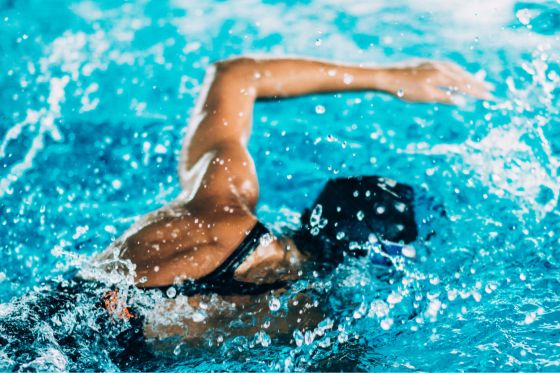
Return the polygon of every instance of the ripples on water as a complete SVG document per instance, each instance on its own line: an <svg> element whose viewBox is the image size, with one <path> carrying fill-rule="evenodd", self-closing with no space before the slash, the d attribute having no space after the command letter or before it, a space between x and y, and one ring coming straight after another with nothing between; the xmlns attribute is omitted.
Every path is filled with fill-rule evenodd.
<svg viewBox="0 0 560 373"><path fill-rule="evenodd" d="M258 213L277 230L295 223L298 211L307 206L325 179L333 175L380 174L414 184L444 203L448 220L431 222L438 234L427 243L419 244L419 260L386 270L351 259L332 274L310 280L329 294L329 316L314 331L294 332L289 343L270 338L265 328L253 336L226 339L216 351L173 344L173 354L142 362L136 369L293 370L303 369L358 370L560 370L559 330L560 299L558 235L559 159L560 6L557 1L527 2L428 2L310 1L288 5L279 1L235 3L180 1L142 1L119 5L110 1L0 1L0 245L1 368L116 369L107 354L116 348L110 335L103 339L90 337L96 308L85 299L53 319L41 307L43 281L56 279L107 245L141 215L168 202L180 191L175 171L183 128L209 62L241 53L296 54L355 62L390 63L413 57L452 59L496 84L496 102L466 102L460 109L434 105L411 105L371 93L327 95L257 105L252 150L259 168L262 198ZM272 315L288 301L283 297L269 300ZM73 349L59 342L63 336L74 338ZM26 337L12 338L17 329Z"/></svg>

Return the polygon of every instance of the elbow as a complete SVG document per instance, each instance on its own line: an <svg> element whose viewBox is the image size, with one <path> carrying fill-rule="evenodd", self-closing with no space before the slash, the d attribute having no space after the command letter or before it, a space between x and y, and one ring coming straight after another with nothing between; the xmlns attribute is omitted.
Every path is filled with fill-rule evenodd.
<svg viewBox="0 0 560 373"><path fill-rule="evenodd" d="M257 62L255 59L246 57L237 57L235 58L227 59L218 61L213 63L212 65L215 70L216 74L223 75L233 75L237 77L245 77L252 76L256 72L256 68Z"/></svg>
<svg viewBox="0 0 560 373"><path fill-rule="evenodd" d="M233 92L236 90L242 92L255 98L258 97L259 83L259 72L256 60L249 58L236 58L216 62L212 64L212 73L213 83L215 87L221 87L224 91Z"/></svg>

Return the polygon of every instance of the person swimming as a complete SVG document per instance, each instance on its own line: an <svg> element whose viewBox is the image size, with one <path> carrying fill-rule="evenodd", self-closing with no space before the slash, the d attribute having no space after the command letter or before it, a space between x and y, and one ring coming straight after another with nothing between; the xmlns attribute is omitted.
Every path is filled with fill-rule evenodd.
<svg viewBox="0 0 560 373"><path fill-rule="evenodd" d="M354 242L368 242L375 246L377 253L412 255L405 245L415 241L418 232L414 217L413 188L375 175L341 178L330 181L317 199L302 215L301 229L285 236L275 236L254 214L260 193L254 162L247 148L252 126L252 112L256 100L264 98L276 99L315 93L370 90L388 93L410 102L431 102L453 104L457 94L466 94L481 99L490 99L488 86L451 62L424 62L410 66L374 67L338 64L315 60L290 58L276 59L237 58L215 63L209 68L200 97L189 124L181 155L179 173L183 191L172 203L142 218L103 252L93 257L90 266L79 271L76 280L110 282L115 273L131 277L135 287L145 290L160 289L166 301L143 321L143 335L159 338L181 332L182 325L158 324L158 317L178 307L196 308L202 304L202 295L215 294L237 304L244 310L251 305L259 306L270 292L282 290L311 268L337 265L345 255L369 255L363 249L354 250ZM204 323L183 319L189 335L201 334L225 320L222 313L213 321L209 319ZM110 292L103 300L104 308L125 318L135 318L134 313L119 305L116 295ZM296 317L320 320L323 315L312 316L310 311ZM179 296L186 296L189 301L179 304ZM385 259L377 255L375 260L382 263Z"/></svg>

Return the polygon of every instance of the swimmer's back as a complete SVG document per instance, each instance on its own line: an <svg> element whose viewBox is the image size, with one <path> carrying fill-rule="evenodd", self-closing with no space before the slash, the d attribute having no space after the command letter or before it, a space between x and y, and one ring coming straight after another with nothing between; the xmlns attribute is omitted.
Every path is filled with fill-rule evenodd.
<svg viewBox="0 0 560 373"><path fill-rule="evenodd" d="M246 214L241 208L236 212L233 207L228 207L232 212L215 213L211 207L201 211L197 206L185 206L180 213L164 214L157 219L145 225L136 232L125 238L122 243L107 250L96 258L100 262L115 256L122 260L128 260L135 265L135 278L139 286L145 287L164 286L188 279L197 279L210 273L226 260L251 229L257 220L250 214Z"/></svg>

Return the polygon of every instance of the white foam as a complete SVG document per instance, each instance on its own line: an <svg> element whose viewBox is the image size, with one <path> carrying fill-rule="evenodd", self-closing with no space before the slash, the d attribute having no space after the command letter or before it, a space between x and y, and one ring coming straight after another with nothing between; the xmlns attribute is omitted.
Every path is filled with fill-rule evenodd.
<svg viewBox="0 0 560 373"><path fill-rule="evenodd" d="M457 168L464 172L473 173L483 185L489 188L490 192L500 197L512 198L517 201L522 212L529 208L536 211L539 219L556 207L558 198L560 194L560 185L557 170L560 165L559 159L552 155L549 144L540 128L533 129L539 144L529 146L524 138L527 129L520 128L500 127L489 131L486 137L479 141L469 140L460 144L438 144L428 148L412 143L407 149L407 153L438 155L444 155L452 158L456 156L460 158L454 161ZM538 198L541 194L543 186L552 191L552 197L542 202ZM543 160L538 156L543 154L547 157ZM537 148L540 144L541 153L540 155Z"/></svg>

